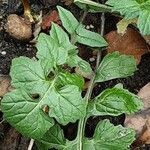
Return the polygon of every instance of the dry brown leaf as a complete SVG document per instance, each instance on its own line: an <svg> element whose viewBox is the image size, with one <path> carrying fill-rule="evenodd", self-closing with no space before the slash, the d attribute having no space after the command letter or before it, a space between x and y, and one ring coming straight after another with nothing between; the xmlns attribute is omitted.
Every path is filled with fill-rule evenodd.
<svg viewBox="0 0 150 150"><path fill-rule="evenodd" d="M113 31L109 33L105 36L106 39L109 44L108 49L107 48L108 53L115 52L113 51L118 51L122 54L131 55L133 55L137 61L137 64L139 64L141 59L141 56L146 53L148 52L148 47L146 42L142 36L136 31L131 28L127 28L127 30L125 34L124 35L120 34L117 33L117 31Z"/></svg>
<svg viewBox="0 0 150 150"><path fill-rule="evenodd" d="M1 75L0 76L0 97L4 96L5 94L11 90L10 81L10 77L9 76Z"/></svg>
<svg viewBox="0 0 150 150"><path fill-rule="evenodd" d="M129 127L135 130L137 135L137 139L134 144L135 148L136 147L140 145L146 144L150 144L150 83L149 83L143 87L139 92L138 95L142 100L144 104L144 106L140 112L136 114L131 116L127 116L125 120L125 126L128 127Z"/></svg>
<svg viewBox="0 0 150 150"><path fill-rule="evenodd" d="M60 25L61 23L58 12L55 10L53 10L53 11L44 16L42 21L42 25L41 25L43 30L48 30L51 26L52 22L56 23Z"/></svg>

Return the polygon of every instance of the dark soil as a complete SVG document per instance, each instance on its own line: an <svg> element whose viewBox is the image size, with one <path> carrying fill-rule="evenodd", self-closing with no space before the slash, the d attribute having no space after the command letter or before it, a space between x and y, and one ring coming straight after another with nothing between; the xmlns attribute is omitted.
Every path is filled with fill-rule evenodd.
<svg viewBox="0 0 150 150"><path fill-rule="evenodd" d="M0 74L3 74L8 75L9 73L12 59L21 56L26 56L31 58L35 56L36 50L35 45L28 42L21 41L18 41L12 38L7 34L5 29L6 27L6 18L9 13L13 13L22 14L22 7L17 0L12 0L9 4L0 2ZM130 77L123 79L117 79L102 83L101 84L96 86L94 89L93 97L99 94L100 92L109 87L109 88L112 87L118 83L122 83L126 89L136 94L140 89L141 88L150 81L150 53L143 55L141 62L138 66L138 69L132 77ZM0 150L9 150L7 149L13 150L17 149L20 150L26 150L29 140L25 138L24 138L12 128L5 122L2 124L0 124L0 133L2 132L5 134L0 135L0 140L2 136L3 141L1 139L0 146ZM91 15L93 14L88 14L88 15L85 19L84 24L88 25L92 24L95 28L93 30L97 31L99 28L101 24L100 19L100 15L102 14ZM93 134L96 125L99 121L100 120L104 118L97 117L95 118L90 118L88 121L86 128L86 136L91 137ZM108 14L106 14L106 24L105 33L107 33L111 31L116 29L116 23L118 19ZM42 9L46 12L47 8L46 7L47 5L51 6L48 8L53 8L55 4L48 4L43 0L39 0L36 2L31 3L35 12L37 12ZM75 131L78 125L74 124L69 124L68 126L64 127L63 126L65 134L68 139L72 139L76 136L76 132ZM107 117L105 117L110 119L114 124L123 124L124 119L124 115L120 115L122 116L115 118ZM79 18L82 13L82 10L79 14L79 10L76 7L72 6L68 8L70 9L76 14L74 15L78 17ZM93 52L88 52L90 53L85 55L84 56L85 52L80 52L82 56L88 60L92 53ZM142 148L146 150L150 149L150 148ZM3 116L1 112L0 117ZM8 144L7 148L4 147ZM16 149L16 144L18 146Z"/></svg>

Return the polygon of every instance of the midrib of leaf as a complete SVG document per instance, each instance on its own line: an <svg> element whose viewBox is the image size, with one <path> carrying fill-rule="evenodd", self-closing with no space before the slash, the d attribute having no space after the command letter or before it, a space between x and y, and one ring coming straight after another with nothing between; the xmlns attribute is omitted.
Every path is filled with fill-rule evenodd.
<svg viewBox="0 0 150 150"><path fill-rule="evenodd" d="M73 30L74 30L72 26L71 25L72 24L70 20L65 13L63 13L65 17L66 15L66 19L67 17L70 24L70 26L72 29ZM76 29L78 27L77 25ZM72 32L72 34L73 34L73 33Z"/></svg>

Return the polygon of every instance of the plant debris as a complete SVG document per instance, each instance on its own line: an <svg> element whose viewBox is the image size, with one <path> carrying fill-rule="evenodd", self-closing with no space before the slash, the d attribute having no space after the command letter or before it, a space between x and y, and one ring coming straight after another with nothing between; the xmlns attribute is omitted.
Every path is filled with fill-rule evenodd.
<svg viewBox="0 0 150 150"><path fill-rule="evenodd" d="M146 53L148 52L148 46L146 42L140 34L135 30L131 28L127 28L127 30L125 34L124 35L116 33L118 32L116 31L112 31L105 36L106 40L109 44L108 49L107 47L107 52L110 53L115 51L119 51L121 54L132 55L136 59L137 63L138 64L139 64L141 60L141 56Z"/></svg>

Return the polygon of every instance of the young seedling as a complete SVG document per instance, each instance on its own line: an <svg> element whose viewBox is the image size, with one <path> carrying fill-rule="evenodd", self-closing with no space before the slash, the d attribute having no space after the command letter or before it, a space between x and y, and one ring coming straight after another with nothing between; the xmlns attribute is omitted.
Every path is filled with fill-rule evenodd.
<svg viewBox="0 0 150 150"><path fill-rule="evenodd" d="M57 6L63 27L68 33L66 33L59 25L53 23L49 35L42 33L39 36L37 44L37 51L36 58L21 57L13 59L10 74L12 81L12 86L16 89L5 95L1 104L5 119L22 134L35 140L38 148L41 150L46 150L54 148L60 150L85 150L98 149L123 150L128 149L130 145L134 140L135 132L131 129L125 128L120 125L116 127L107 120L101 121L96 127L93 137L89 138L84 136L86 122L89 117L108 115L113 116L117 116L123 113L130 114L137 112L143 105L140 99L135 95L124 89L123 86L117 85L115 87L106 89L92 100L91 96L95 83L99 83L113 79L120 78L124 78L133 75L134 71L136 71L136 63L133 57L122 55L117 52L106 55L100 64L100 59L98 59L96 69L92 70L90 64L78 56L78 50L75 44L79 43L94 48L98 48L106 47L108 44L100 34L86 30L83 24L76 19L71 12L59 6ZM75 122L79 120L77 136L75 140L71 141L65 139L63 132L59 124L66 125L70 122ZM67 68L65 71L66 66L73 68L79 68L82 73L87 74L91 74L91 80L86 94L82 98L82 92L84 84L84 77L76 73L70 73ZM69 34L71 38L70 41L68 34Z"/></svg>

